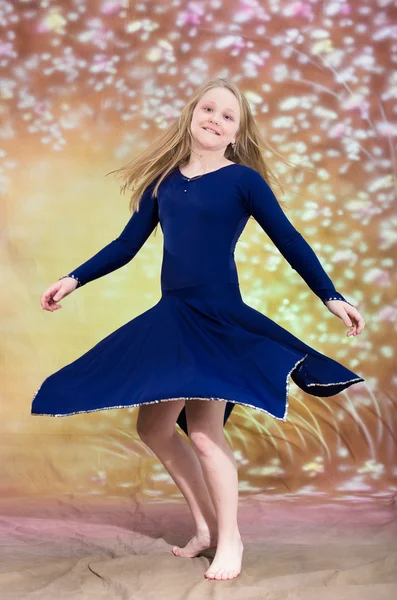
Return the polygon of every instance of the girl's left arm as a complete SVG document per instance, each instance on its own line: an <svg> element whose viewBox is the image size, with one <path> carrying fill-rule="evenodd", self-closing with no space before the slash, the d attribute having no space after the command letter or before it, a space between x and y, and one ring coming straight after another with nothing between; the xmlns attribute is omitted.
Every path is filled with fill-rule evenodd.
<svg viewBox="0 0 397 600"><path fill-rule="evenodd" d="M312 291L316 294L332 313L341 318L344 323L352 329L347 335L355 335L361 332L364 326L364 321L357 309L336 290L332 281L325 271L315 253L303 237L294 227L282 209L271 188L258 172L250 169L249 178L249 183L246 190L247 209L264 230L293 269L297 271Z"/></svg>

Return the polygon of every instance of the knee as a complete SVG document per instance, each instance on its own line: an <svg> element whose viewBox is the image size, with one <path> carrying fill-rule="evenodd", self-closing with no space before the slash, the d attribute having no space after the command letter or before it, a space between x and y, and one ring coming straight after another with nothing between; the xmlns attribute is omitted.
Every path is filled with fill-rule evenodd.
<svg viewBox="0 0 397 600"><path fill-rule="evenodd" d="M205 431L199 430L194 430L189 433L189 437L195 450L197 454L199 454L204 457L209 457L213 454L215 447L215 442L209 436Z"/></svg>
<svg viewBox="0 0 397 600"><path fill-rule="evenodd" d="M138 419L137 424L137 433L139 437L146 445L151 446L156 438L159 438L159 433L153 423L148 422L142 419L142 420Z"/></svg>
<svg viewBox="0 0 397 600"><path fill-rule="evenodd" d="M147 446L152 447L160 444L164 441L166 441L175 433L176 429L174 427L174 431L169 431L168 428L162 427L157 423L149 422L142 420L141 422L138 418L137 425L137 433L139 437Z"/></svg>
<svg viewBox="0 0 397 600"><path fill-rule="evenodd" d="M139 437L143 442L147 444L147 443L152 436L153 432L149 426L143 423L138 420L137 425L137 433Z"/></svg>

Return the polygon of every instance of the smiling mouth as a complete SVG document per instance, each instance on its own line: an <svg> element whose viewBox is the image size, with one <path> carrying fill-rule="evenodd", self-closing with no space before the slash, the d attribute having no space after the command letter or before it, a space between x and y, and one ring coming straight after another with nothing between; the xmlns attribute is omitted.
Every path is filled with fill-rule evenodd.
<svg viewBox="0 0 397 600"><path fill-rule="evenodd" d="M204 130L213 134L214 135L219 136L221 135L217 133L210 129L203 127L203 131Z"/></svg>

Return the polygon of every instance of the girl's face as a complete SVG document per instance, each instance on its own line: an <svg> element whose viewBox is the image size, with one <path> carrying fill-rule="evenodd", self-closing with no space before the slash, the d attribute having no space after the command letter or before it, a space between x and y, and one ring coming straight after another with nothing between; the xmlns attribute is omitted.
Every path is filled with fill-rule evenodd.
<svg viewBox="0 0 397 600"><path fill-rule="evenodd" d="M191 124L191 131L194 141L194 145L201 149L212 150L225 150L228 145L235 142L240 119L240 110L238 100L231 91L225 88L219 87L207 91L198 102L193 112Z"/></svg>

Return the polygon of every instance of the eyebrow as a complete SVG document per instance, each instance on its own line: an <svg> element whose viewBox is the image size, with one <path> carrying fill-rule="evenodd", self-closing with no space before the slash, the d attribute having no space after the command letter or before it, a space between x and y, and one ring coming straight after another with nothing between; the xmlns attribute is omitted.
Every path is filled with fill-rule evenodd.
<svg viewBox="0 0 397 600"><path fill-rule="evenodd" d="M213 104L217 104L213 101L206 101L206 103ZM235 113L235 111L229 108L228 108L225 110Z"/></svg>

